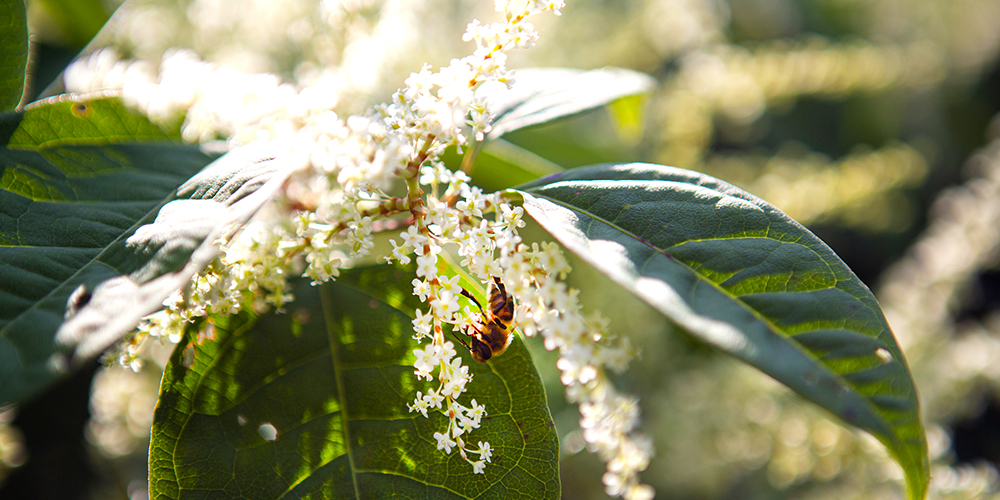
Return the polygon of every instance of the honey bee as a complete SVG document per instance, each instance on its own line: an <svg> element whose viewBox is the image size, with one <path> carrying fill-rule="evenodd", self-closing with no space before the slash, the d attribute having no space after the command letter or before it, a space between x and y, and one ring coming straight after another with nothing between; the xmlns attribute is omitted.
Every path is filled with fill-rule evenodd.
<svg viewBox="0 0 1000 500"><path fill-rule="evenodd" d="M511 326L514 314L514 298L508 294L500 278L494 277L494 282L489 293L489 312L484 311L482 306L476 298L466 290L462 289L461 293L475 303L481 313L478 323L465 327L462 332L471 338L468 344L456 335L457 339L469 350L473 358L480 362L486 362L492 357L503 353L509 345L512 339L512 331Z"/></svg>

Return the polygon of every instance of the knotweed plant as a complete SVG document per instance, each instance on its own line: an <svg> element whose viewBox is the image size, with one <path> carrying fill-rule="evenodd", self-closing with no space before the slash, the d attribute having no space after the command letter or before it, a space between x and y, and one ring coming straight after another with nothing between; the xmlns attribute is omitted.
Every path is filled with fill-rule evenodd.
<svg viewBox="0 0 1000 500"><path fill-rule="evenodd" d="M233 314L243 307L280 309L293 300L287 280L301 274L318 284L336 278L341 269L370 254L374 246L373 233L403 226L384 261L417 264L412 292L427 306L415 312L413 338L425 346L415 350L414 377L437 382L437 387L416 394L407 409L428 418L443 418L433 438L443 454L459 453L476 474L484 474L494 455L491 443L474 439L489 408L463 396L474 381L467 364L471 359L452 341L481 326L482 314L463 298L460 276L442 273L447 255L458 255L461 270L485 285L498 278L517 303L515 322L524 336L542 335L546 349L560 351L559 367L569 400L580 405L585 440L609 465L603 481L609 494L626 498L651 498L653 490L637 480L652 456L651 441L636 432L640 420L637 400L618 393L607 379L606 370L624 371L633 352L626 338L616 343L609 337L607 322L598 314L585 315L574 291L563 282L571 268L555 243L525 245L518 233L525 212L498 193L486 194L462 171L450 171L439 159L448 146L469 147L466 126L479 142L489 130L492 117L487 100L475 91L487 81L510 85L516 77L505 65L508 51L534 46L538 35L528 18L547 11L559 15L562 1L495 2L504 20L488 24L472 21L462 39L476 43L476 51L436 71L427 64L410 76L389 103L374 107L370 112L342 119L329 109L290 106L305 99L308 89L296 94L275 80L242 76L202 62L182 51L170 57L155 80L144 67L119 67L125 99L154 116L173 116L175 106L187 112L184 135L192 140L224 135L238 142L261 140L282 146L303 164L288 180L278 199L234 240L224 244L220 257L187 287L166 302L166 309L147 318L119 353L120 363L138 368L138 351L146 337L181 338L185 324L211 313ZM279 115L253 121L205 110L218 87L232 94L233 82L246 99ZM113 68L104 52L89 64ZM187 81L180 96L175 81ZM406 195L392 196L402 183Z"/></svg>
<svg viewBox="0 0 1000 500"><path fill-rule="evenodd" d="M639 433L639 401L616 390L610 376L626 369L634 353L628 339L611 335L609 318L586 308L570 282L566 249L685 333L763 372L880 441L903 470L911 500L924 499L929 468L926 439L912 377L890 327L870 290L820 239L771 204L708 175L663 165L606 163L568 169L494 138L614 102L622 117L640 113L636 96L654 87L651 77L621 69L509 71L507 54L534 45L538 35L529 18L564 8L562 1L496 0L499 22L468 24L463 39L476 45L471 54L441 67L417 66L388 102L363 108L351 65L309 70L294 84L273 75L245 74L203 61L191 51L168 51L158 68L102 50L66 70L67 94L20 107L14 79L3 86L5 139L0 237L0 360L0 405L24 401L130 332L113 358L135 369L150 338L179 342L164 370L149 438L149 488L155 498L207 490L236 497L307 497L351 484L355 497L380 496L401 487L479 497L515 488L525 497L556 497L559 493L557 438L540 377L517 336L535 337L559 358L555 363L568 400L579 406L581 434L588 448L606 462L605 492L630 499L651 497L654 489L638 480L653 455L652 441ZM325 2L346 41L378 38L369 17L383 3ZM16 23L0 28L24 50L0 62L13 75L27 66L27 33L13 33ZM209 146L225 138L228 152L214 160L194 145L170 142L178 137ZM560 244L535 242L522 232L528 217ZM504 191L489 193L487 177L502 170ZM301 39L312 20L291 29ZM109 86L121 91L85 94Z"/></svg>

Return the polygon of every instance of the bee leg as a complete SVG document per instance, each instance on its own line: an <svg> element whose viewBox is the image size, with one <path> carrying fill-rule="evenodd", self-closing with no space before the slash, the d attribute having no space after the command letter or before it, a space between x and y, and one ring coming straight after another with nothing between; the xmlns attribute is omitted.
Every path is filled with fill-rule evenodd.
<svg viewBox="0 0 1000 500"><path fill-rule="evenodd" d="M482 314L486 314L482 307L478 300L469 292L465 289L464 288L461 290L461 294L473 301L479 309Z"/></svg>
<svg viewBox="0 0 1000 500"><path fill-rule="evenodd" d="M507 296L507 293L505 287L503 283L499 277L493 276L493 279L496 286L503 295L503 296Z"/></svg>
<svg viewBox="0 0 1000 500"><path fill-rule="evenodd" d="M457 340L467 349L471 351L471 349L469 345L462 339L456 334L454 330L452 330L452 333L456 340ZM463 330L463 334L467 335L469 334L466 334Z"/></svg>
<svg viewBox="0 0 1000 500"><path fill-rule="evenodd" d="M474 359L480 362L485 362L492 357L492 351L490 347L475 335L463 331L462 333L471 337L470 343L467 343L455 334L454 330L451 331L453 335L470 353L473 358ZM466 328L471 328L482 337L483 333L479 329L471 325Z"/></svg>
<svg viewBox="0 0 1000 500"><path fill-rule="evenodd" d="M456 335L456 337L469 351L473 359L479 362L484 363L488 361L493 355L493 349L483 340L485 333L474 325L470 325L465 328L474 330L475 334L463 330L462 333L470 337L468 344ZM452 332L454 336L454 330Z"/></svg>

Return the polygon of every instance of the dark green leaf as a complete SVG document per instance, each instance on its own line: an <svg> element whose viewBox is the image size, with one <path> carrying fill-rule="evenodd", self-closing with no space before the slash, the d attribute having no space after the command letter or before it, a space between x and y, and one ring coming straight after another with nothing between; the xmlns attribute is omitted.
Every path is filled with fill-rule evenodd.
<svg viewBox="0 0 1000 500"><path fill-rule="evenodd" d="M905 471L912 499L924 498L928 474L927 447L912 376L873 294L821 240L773 206L733 186L701 174L660 165L632 164L584 167L542 179L520 187L526 211L567 248L660 311L666 317L698 339L712 345L765 372L807 398L881 440Z"/></svg>
<svg viewBox="0 0 1000 500"><path fill-rule="evenodd" d="M21 101L23 95L28 59L28 35L24 0L2 0L0 7L0 111L10 111L15 109Z"/></svg>
<svg viewBox="0 0 1000 500"><path fill-rule="evenodd" d="M279 162L268 159L267 152L242 150L226 155L210 168L191 178L213 159L195 147L172 142L144 118L123 108L117 99L89 100L59 99L34 106L23 115L6 115L8 128L15 128L7 148L0 150L0 400L0 405L20 401L51 383L81 361L94 356L134 327L142 316L160 308L163 300L216 255L212 243L235 223L247 219L271 194L258 188L279 170ZM130 137L152 140L148 142L123 142Z"/></svg>
<svg viewBox="0 0 1000 500"><path fill-rule="evenodd" d="M515 130L556 120L602 106L623 97L648 92L656 83L649 75L619 68L608 67L589 71L558 68L537 68L516 70L515 83L511 89L492 87L484 87L490 108L495 118L486 140L496 138Z"/></svg>
<svg viewBox="0 0 1000 500"><path fill-rule="evenodd" d="M541 383L524 345L518 340L502 355L487 364L472 363L473 379L459 402L468 405L472 398L486 406L488 415L470 437L472 448L479 441L489 441L496 452L481 476L453 450L449 456L437 449L433 434L448 425L446 416L429 411L429 419L406 409L418 390L426 392L431 383L415 380L411 317L419 302L412 296L412 274L387 265L347 272L335 282L315 288L300 282L286 314L268 313L258 317L251 313L216 318L200 333L191 327L166 368L154 420L150 456L150 493L152 499L300 498L558 498L558 444Z"/></svg>

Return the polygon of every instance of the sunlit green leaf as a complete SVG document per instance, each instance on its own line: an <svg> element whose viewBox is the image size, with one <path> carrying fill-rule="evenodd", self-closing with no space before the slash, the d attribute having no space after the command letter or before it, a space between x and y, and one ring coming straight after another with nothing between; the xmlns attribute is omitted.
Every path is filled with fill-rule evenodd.
<svg viewBox="0 0 1000 500"><path fill-rule="evenodd" d="M770 204L732 186L702 174L659 165L631 164L584 167L541 179L519 188L527 212L571 251L650 304L691 335L730 354L764 372L853 425L866 430L883 442L905 471L912 499L924 498L928 474L927 447L914 384L902 354L873 295L828 246Z"/></svg>
<svg viewBox="0 0 1000 500"><path fill-rule="evenodd" d="M617 99L608 105L609 113L614 123L618 137L625 143L632 145L637 144L642 138L642 131L645 120L645 106L648 96L641 94L636 94Z"/></svg>
<svg viewBox="0 0 1000 500"><path fill-rule="evenodd" d="M485 146L481 152L476 156L475 164L470 173L472 183L488 192L504 189L531 181L544 176L563 171L562 167L530 151L502 139L496 139ZM448 151L444 159L457 167L461 160L453 149Z"/></svg>
<svg viewBox="0 0 1000 500"><path fill-rule="evenodd" d="M66 145L97 145L146 141L177 141L180 136L179 128L166 129L151 122L140 114L125 107L116 91L63 95L32 103L7 142L8 148L29 149L40 149Z"/></svg>
<svg viewBox="0 0 1000 500"><path fill-rule="evenodd" d="M296 300L286 307L287 314L268 313L259 317L246 311L237 316L213 318L205 329L191 328L166 367L154 420L150 458L150 498L257 498L558 498L558 444L541 383L523 344L516 340L507 352L486 364L472 362L473 380L459 402L485 404L488 414L480 428L465 436L470 447L487 440L496 451L482 476L453 449L449 456L437 448L433 434L446 428L447 417L430 411L428 418L406 409L417 393L433 386L415 377L411 318L420 301L412 296L412 274L387 266L348 271L335 282L316 288L302 282L295 290ZM461 346L458 355L471 362Z"/></svg>

